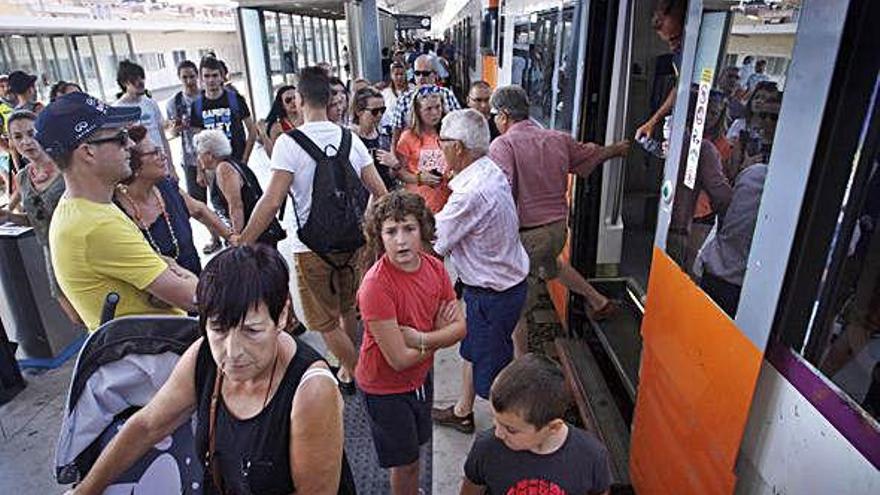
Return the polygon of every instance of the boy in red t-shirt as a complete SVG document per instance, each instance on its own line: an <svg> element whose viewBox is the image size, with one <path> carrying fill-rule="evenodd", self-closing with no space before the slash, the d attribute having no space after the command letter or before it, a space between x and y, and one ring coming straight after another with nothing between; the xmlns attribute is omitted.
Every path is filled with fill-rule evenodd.
<svg viewBox="0 0 880 495"><path fill-rule="evenodd" d="M379 199L367 213L364 228L368 242L377 250L384 253L365 275L358 292L358 302L365 330L356 372L356 379L365 396L372 434L380 466L390 469L392 495L409 495L418 493L419 471L419 446L430 439L432 394L428 373L432 365L434 350L454 345L465 336L465 321L443 262L423 252L422 247L434 238L434 220L422 197L405 191L395 191Z"/></svg>

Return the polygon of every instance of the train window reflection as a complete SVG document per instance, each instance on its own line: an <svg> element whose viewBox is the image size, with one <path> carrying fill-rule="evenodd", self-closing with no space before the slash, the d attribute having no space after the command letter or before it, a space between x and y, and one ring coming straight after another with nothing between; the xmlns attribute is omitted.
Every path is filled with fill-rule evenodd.
<svg viewBox="0 0 880 495"><path fill-rule="evenodd" d="M752 240L784 91L786 73L797 27L799 2L751 2L745 6L738 2L726 2L727 8L704 12L698 38L684 140L667 239L667 252L731 317L735 316Z"/></svg>
<svg viewBox="0 0 880 495"><path fill-rule="evenodd" d="M875 155L869 180L854 186L862 191L853 191L848 197L865 198L852 223L838 230L836 237L840 239L848 238L850 242L834 242L835 249L842 252L844 259L839 271L837 287L829 298L830 308L824 321L817 322L817 331L812 332L813 342L808 343L808 358L830 379L840 387L874 417L880 419L880 163Z"/></svg>

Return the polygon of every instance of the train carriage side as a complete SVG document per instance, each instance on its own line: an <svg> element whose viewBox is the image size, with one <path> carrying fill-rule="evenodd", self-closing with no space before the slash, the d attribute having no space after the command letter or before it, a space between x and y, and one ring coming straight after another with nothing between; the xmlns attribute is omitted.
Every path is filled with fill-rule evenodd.
<svg viewBox="0 0 880 495"><path fill-rule="evenodd" d="M642 493L876 493L880 487L880 412L880 306L880 235L873 235L880 207L880 176L878 172L877 38L869 36L869 19L878 19L878 5L864 0L799 0L773 1L691 0L687 6L681 55L674 57L652 29L653 2L634 0L554 2L505 0L497 8L495 48L498 85L521 84L529 91L533 119L545 126L572 132L580 141L609 142L631 136L673 88L677 102L666 129L656 128L652 137L666 148L635 147L627 158L607 162L589 178L571 181L570 240L563 257L601 290L623 301L623 316L602 324L588 320L577 298L555 281L550 292L565 333L557 342L566 371L575 383L586 424L602 435L616 459L615 478ZM751 227L741 231L740 273L725 287L740 294L737 309L708 280L716 279L718 244L743 217ZM716 153L731 197L716 204L702 183ZM744 71L749 58L762 62L764 71L729 88L732 68ZM599 405L587 403L593 393L603 394ZM597 387L590 374L602 374L605 384ZM479 13L472 0L468 8L474 23ZM582 354L589 354L595 366L585 366ZM682 203L695 210L681 216Z"/></svg>

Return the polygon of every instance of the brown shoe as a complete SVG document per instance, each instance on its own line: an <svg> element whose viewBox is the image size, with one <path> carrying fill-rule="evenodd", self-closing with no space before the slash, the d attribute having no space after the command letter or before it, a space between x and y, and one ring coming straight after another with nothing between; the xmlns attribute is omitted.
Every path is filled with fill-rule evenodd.
<svg viewBox="0 0 880 495"><path fill-rule="evenodd" d="M435 424L442 426L447 426L466 434L473 434L475 430L474 417L473 412L464 417L457 416L454 411L454 405L446 408L432 408L432 419Z"/></svg>
<svg viewBox="0 0 880 495"><path fill-rule="evenodd" d="M592 310L587 314L591 319L597 322L603 321L612 318L620 309L620 302L610 298L602 307L596 310Z"/></svg>

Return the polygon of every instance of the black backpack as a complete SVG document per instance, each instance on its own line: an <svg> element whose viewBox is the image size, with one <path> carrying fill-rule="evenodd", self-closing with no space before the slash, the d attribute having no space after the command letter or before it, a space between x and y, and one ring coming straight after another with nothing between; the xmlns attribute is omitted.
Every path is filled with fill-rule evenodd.
<svg viewBox="0 0 880 495"><path fill-rule="evenodd" d="M368 196L350 162L350 155L352 140L351 130L343 128L341 142L338 148L330 144L322 150L300 130L294 129L288 133L316 163L312 187L310 212L305 224L301 223L294 203L299 239L318 256L337 270L345 267L358 248L366 243L361 229ZM352 255L341 265L337 265L327 256L335 253L348 253Z"/></svg>

